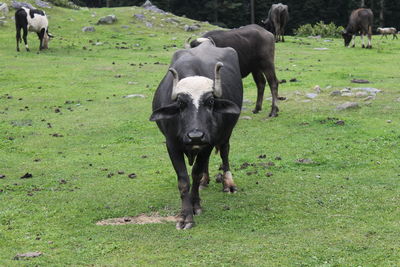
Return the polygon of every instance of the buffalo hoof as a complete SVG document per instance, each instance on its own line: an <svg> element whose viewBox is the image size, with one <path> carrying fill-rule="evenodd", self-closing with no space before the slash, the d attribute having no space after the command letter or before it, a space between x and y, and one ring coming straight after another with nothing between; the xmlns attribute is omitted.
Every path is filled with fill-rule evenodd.
<svg viewBox="0 0 400 267"><path fill-rule="evenodd" d="M286 100L288 98L280 96L279 95L278 100Z"/></svg>
<svg viewBox="0 0 400 267"><path fill-rule="evenodd" d="M20 52L20 49L19 48L15 49L18 51L16 52Z"/></svg>
<svg viewBox="0 0 400 267"><path fill-rule="evenodd" d="M196 208L194 208L193 213L194 211L194 215L200 215L202 212L202 208L200 207Z"/></svg>
<svg viewBox="0 0 400 267"><path fill-rule="evenodd" d="M180 221L182 222L177 222L176 227L177 230L183 230L190 229L194 226L194 222L184 222Z"/></svg>
<svg viewBox="0 0 400 267"><path fill-rule="evenodd" d="M260 109L255 109L251 111L253 112L251 113L255 114L259 113Z"/></svg>
<svg viewBox="0 0 400 267"><path fill-rule="evenodd" d="M223 192L226 193L237 193L237 187L235 186L227 186L223 188Z"/></svg>
<svg viewBox="0 0 400 267"><path fill-rule="evenodd" d="M354 45L350 46L353 48L356 46Z"/></svg>
<svg viewBox="0 0 400 267"><path fill-rule="evenodd" d="M271 112L269 115L269 117L278 117L278 116L277 112Z"/></svg>
<svg viewBox="0 0 400 267"><path fill-rule="evenodd" d="M362 48L365 48L365 45L362 45ZM368 48L368 47L367 46L367 48Z"/></svg>

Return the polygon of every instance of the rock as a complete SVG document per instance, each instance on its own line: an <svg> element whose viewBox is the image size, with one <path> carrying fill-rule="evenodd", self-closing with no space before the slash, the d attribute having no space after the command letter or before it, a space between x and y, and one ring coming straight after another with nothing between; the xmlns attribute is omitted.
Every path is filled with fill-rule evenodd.
<svg viewBox="0 0 400 267"><path fill-rule="evenodd" d="M153 27L153 24L149 22L147 22L145 23L146 27L151 28Z"/></svg>
<svg viewBox="0 0 400 267"><path fill-rule="evenodd" d="M145 98L145 96L141 94L133 94L129 95L123 96L123 98Z"/></svg>
<svg viewBox="0 0 400 267"><path fill-rule="evenodd" d="M171 23L174 24L178 24L181 22L179 20L172 18L168 18L164 20L166 21L165 22Z"/></svg>
<svg viewBox="0 0 400 267"><path fill-rule="evenodd" d="M314 50L320 50L321 51L328 50L328 48L314 48Z"/></svg>
<svg viewBox="0 0 400 267"><path fill-rule="evenodd" d="M368 93L363 91L359 91L361 92L357 92L356 91L355 96L359 98L368 96Z"/></svg>
<svg viewBox="0 0 400 267"><path fill-rule="evenodd" d="M311 93L307 93L306 96L307 98L312 99L316 98L318 95L319 94Z"/></svg>
<svg viewBox="0 0 400 267"><path fill-rule="evenodd" d="M35 0L35 3L38 7L43 8L52 8L52 6L47 2L39 0Z"/></svg>
<svg viewBox="0 0 400 267"><path fill-rule="evenodd" d="M341 96L350 97L356 96L354 95L356 94L349 92L350 93L345 92L346 93L342 93Z"/></svg>
<svg viewBox="0 0 400 267"><path fill-rule="evenodd" d="M100 24L112 24L116 22L117 21L117 17L116 16L112 14L113 15L110 15L100 18L98 22L97 21L98 26Z"/></svg>
<svg viewBox="0 0 400 267"><path fill-rule="evenodd" d="M353 83L357 83L361 84L370 83L370 81L363 79L352 79L351 82Z"/></svg>
<svg viewBox="0 0 400 267"><path fill-rule="evenodd" d="M374 100L375 98L375 96L368 96L362 100L365 101Z"/></svg>
<svg viewBox="0 0 400 267"><path fill-rule="evenodd" d="M137 175L134 173L132 173L127 176L132 179L137 178Z"/></svg>
<svg viewBox="0 0 400 267"><path fill-rule="evenodd" d="M137 19L140 20L144 20L146 17L142 14L136 14L132 15Z"/></svg>
<svg viewBox="0 0 400 267"><path fill-rule="evenodd" d="M82 32L95 32L95 28L92 26L86 26L82 28Z"/></svg>
<svg viewBox="0 0 400 267"><path fill-rule="evenodd" d="M396 102L400 102L400 97L396 99Z"/></svg>
<svg viewBox="0 0 400 267"><path fill-rule="evenodd" d="M104 44L103 42L96 42L95 44L96 46L100 46Z"/></svg>
<svg viewBox="0 0 400 267"><path fill-rule="evenodd" d="M35 8L34 8L31 4L23 2L19 2L14 0L13 1L11 5L14 9L18 9L22 7L25 7L31 9L37 9Z"/></svg>
<svg viewBox="0 0 400 267"><path fill-rule="evenodd" d="M0 174L0 179L2 179L6 178L6 175L2 174Z"/></svg>
<svg viewBox="0 0 400 267"><path fill-rule="evenodd" d="M0 20L0 26L5 26L7 22L2 20Z"/></svg>
<svg viewBox="0 0 400 267"><path fill-rule="evenodd" d="M339 91L342 93L350 93L351 91L351 89L349 88L345 88Z"/></svg>
<svg viewBox="0 0 400 267"><path fill-rule="evenodd" d="M334 90L336 91L332 91L330 95L331 96L340 96L341 94L342 93L338 90Z"/></svg>
<svg viewBox="0 0 400 267"><path fill-rule="evenodd" d="M299 158L301 159L297 159L296 162L296 163L303 164L311 164L315 163L312 159L304 158Z"/></svg>
<svg viewBox="0 0 400 267"><path fill-rule="evenodd" d="M0 12L2 12L3 16L7 16L8 12L9 14L9 9L7 4L6 3L2 3L1 5L0 3Z"/></svg>
<svg viewBox="0 0 400 267"><path fill-rule="evenodd" d="M129 29L131 27L127 25L122 25L121 28L125 29Z"/></svg>
<svg viewBox="0 0 400 267"><path fill-rule="evenodd" d="M314 87L314 91L317 93L321 93L321 89L319 85L317 85Z"/></svg>
<svg viewBox="0 0 400 267"><path fill-rule="evenodd" d="M245 120L250 120L253 119L249 116L241 116L240 119Z"/></svg>
<svg viewBox="0 0 400 267"><path fill-rule="evenodd" d="M360 107L358 106L360 105L356 102L346 102L342 104L337 106L336 108L337 110L341 110L352 109Z"/></svg>
<svg viewBox="0 0 400 267"><path fill-rule="evenodd" d="M130 82L132 81L128 82L128 85L135 85L139 83L137 82Z"/></svg>
<svg viewBox="0 0 400 267"><path fill-rule="evenodd" d="M151 1L147 0L146 1L141 7L143 7L143 8L151 11L154 12L161 14L166 14L166 12L160 9L156 6L151 3Z"/></svg>
<svg viewBox="0 0 400 267"><path fill-rule="evenodd" d="M15 260L19 260L23 258L29 258L38 257L44 254L41 252L26 252L28 253L18 254L13 258Z"/></svg>
<svg viewBox="0 0 400 267"><path fill-rule="evenodd" d="M196 31L200 29L200 25L185 25L184 28L185 31L188 32Z"/></svg>
<svg viewBox="0 0 400 267"><path fill-rule="evenodd" d="M392 120L388 120L385 122L389 123L392 123Z"/></svg>
<svg viewBox="0 0 400 267"><path fill-rule="evenodd" d="M334 123L337 125L343 126L345 123L345 121L341 120L339 120Z"/></svg>
<svg viewBox="0 0 400 267"><path fill-rule="evenodd" d="M293 78L288 81L292 82L296 82L299 81L295 78Z"/></svg>
<svg viewBox="0 0 400 267"><path fill-rule="evenodd" d="M354 88L351 90L358 91L363 91L368 93L372 95L376 95L378 93L382 91L376 88L373 88L367 87L365 88Z"/></svg>

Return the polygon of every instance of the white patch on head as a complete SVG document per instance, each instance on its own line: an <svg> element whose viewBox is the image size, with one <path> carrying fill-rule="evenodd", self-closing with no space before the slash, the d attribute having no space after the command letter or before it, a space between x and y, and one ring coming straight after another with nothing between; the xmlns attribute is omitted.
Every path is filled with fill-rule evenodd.
<svg viewBox="0 0 400 267"><path fill-rule="evenodd" d="M29 31L34 32L40 32L44 27L45 31L46 31L48 27L48 20L46 15L34 14L34 18L31 18L30 13L30 9L23 7L22 7L25 11L27 13L28 29Z"/></svg>
<svg viewBox="0 0 400 267"><path fill-rule="evenodd" d="M199 106L199 103L201 98L204 94L209 92L213 92L213 80L210 79L206 77L200 76L190 76L192 77L187 77L181 80L177 83L176 89L176 93L180 95L180 93L189 95L192 99L194 105L198 110Z"/></svg>
<svg viewBox="0 0 400 267"><path fill-rule="evenodd" d="M202 38L197 38L196 40L200 43L207 42L205 41L210 41L210 39L201 37Z"/></svg>

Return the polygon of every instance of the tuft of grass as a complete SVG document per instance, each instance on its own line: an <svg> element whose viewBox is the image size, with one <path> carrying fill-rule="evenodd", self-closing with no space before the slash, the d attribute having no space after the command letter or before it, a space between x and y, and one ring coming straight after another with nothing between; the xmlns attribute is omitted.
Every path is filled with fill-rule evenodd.
<svg viewBox="0 0 400 267"><path fill-rule="evenodd" d="M229 195L221 193L221 185L212 181L208 189L201 191L204 213L196 218L197 226L189 231L176 231L173 224L98 226L96 222L103 219L157 212L162 215L176 215L181 207L176 178L165 148L164 139L154 123L148 121L153 93L167 71L172 54L191 36L182 29L184 25L196 22L170 14L163 16L135 7L70 10L57 7L46 11L50 17L50 30L56 37L50 44L50 50L37 53L38 42L33 34L28 35L31 52L15 52L15 34L11 19L0 33L0 174L7 177L0 179L0 264L6 266L26 265L169 266L395 266L399 264L400 211L399 206L400 77L398 73L399 42L375 39L372 44L380 49L344 49L342 39L333 39L329 41L292 37L276 45L276 65L278 78L289 81L280 85L280 94L289 98L279 103L279 118L267 119L270 103L265 99L263 112L256 115L251 113L256 97L256 87L251 77L244 79L245 96L243 116L251 116L252 120L240 120L232 135L230 158L234 177L239 188L238 194ZM361 87L350 82L354 78L371 80L367 86L383 90L374 100L366 101L353 97L331 97L330 92L348 87ZM95 25L99 17L114 13L119 18L115 25ZM358 101L361 107L357 110L337 111L336 106L347 101ZM43 251L43 256L16 261L13 256L30 251ZM218 173L220 158L214 155L209 162L212 178ZM318 84L323 91L310 102L305 96ZM80 28L93 25L97 30L92 33L83 33ZM142 94L146 98L122 98L130 94ZM137 20L133 14L145 14L146 21ZM209 24L201 23L201 31L213 29ZM165 18L176 18L180 23L168 23ZM32 178L20 179L26 173L32 173ZM299 163L299 159L311 160L310 164ZM129 173L136 173L137 179L128 178ZM344 125L335 124L336 120L344 120ZM152 23L152 28L146 27L145 21ZM288 82L294 77L298 82ZM314 50L323 47L329 50Z"/></svg>

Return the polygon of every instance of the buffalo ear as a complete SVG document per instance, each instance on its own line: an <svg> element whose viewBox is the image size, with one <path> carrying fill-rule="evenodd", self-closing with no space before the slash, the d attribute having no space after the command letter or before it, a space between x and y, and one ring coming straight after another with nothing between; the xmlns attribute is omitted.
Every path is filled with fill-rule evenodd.
<svg viewBox="0 0 400 267"><path fill-rule="evenodd" d="M214 98L214 112L225 114L235 114L239 115L241 111L241 110L238 105L231 101L230 100Z"/></svg>
<svg viewBox="0 0 400 267"><path fill-rule="evenodd" d="M179 106L176 104L178 103L174 103L167 106L163 107L162 107L154 111L150 117L150 121L156 121L161 120L170 119L177 115L179 112Z"/></svg>

